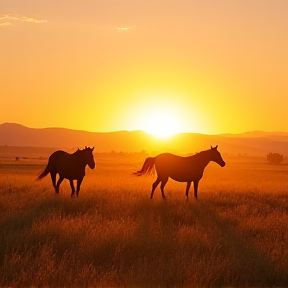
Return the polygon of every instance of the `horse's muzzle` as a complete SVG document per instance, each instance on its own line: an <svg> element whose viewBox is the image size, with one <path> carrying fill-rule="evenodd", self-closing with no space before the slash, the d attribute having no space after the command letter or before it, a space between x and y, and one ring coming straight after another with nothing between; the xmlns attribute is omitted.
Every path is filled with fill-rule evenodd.
<svg viewBox="0 0 288 288"><path fill-rule="evenodd" d="M224 162L220 164L221 167L225 167L226 163L223 161Z"/></svg>
<svg viewBox="0 0 288 288"><path fill-rule="evenodd" d="M87 165L92 169L94 169L96 165L95 163L92 163Z"/></svg>

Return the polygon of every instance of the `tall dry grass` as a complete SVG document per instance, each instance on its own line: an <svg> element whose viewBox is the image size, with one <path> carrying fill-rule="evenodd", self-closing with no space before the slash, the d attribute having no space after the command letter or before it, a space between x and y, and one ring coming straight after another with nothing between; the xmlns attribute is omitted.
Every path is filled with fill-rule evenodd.
<svg viewBox="0 0 288 288"><path fill-rule="evenodd" d="M0 168L0 287L170 287L275 286L288 286L288 166L270 166L260 159L226 159L227 165L225 169L213 164L208 165L199 187L199 198L197 202L192 196L188 202L185 198L185 184L169 181L166 187L167 200L163 201L157 188L153 201L149 199L151 185L155 178L147 177L134 177L130 174L141 166L143 160L127 161L123 158L114 162L98 158L96 170L87 170L78 199L71 199L69 182L63 181L61 194L55 197L51 183L48 177L39 182L33 182L45 162L23 163L2 162Z"/></svg>

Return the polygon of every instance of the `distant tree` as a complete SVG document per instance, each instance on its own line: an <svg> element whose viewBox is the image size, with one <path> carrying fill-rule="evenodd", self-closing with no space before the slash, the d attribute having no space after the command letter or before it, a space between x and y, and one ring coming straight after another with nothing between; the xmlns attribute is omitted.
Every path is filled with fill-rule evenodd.
<svg viewBox="0 0 288 288"><path fill-rule="evenodd" d="M270 164L281 164L279 163L283 162L283 155L282 155L278 153L270 153L267 155L267 159Z"/></svg>

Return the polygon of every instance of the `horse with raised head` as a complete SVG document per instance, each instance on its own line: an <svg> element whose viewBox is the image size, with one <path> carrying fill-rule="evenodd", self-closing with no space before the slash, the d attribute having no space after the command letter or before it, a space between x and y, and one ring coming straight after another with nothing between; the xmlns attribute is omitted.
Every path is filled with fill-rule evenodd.
<svg viewBox="0 0 288 288"><path fill-rule="evenodd" d="M49 158L48 164L44 171L40 174L36 180L40 180L50 173L51 178L55 193L59 194L59 187L64 179L68 179L72 190L71 197L73 197L75 193L75 189L74 185L73 180L77 180L77 184L76 197L79 193L81 184L85 175L85 168L87 164L91 169L95 169L95 163L93 153L94 148L86 147L82 150L78 149L75 153L71 154L61 150L55 151ZM59 174L59 178L56 184L56 175Z"/></svg>
<svg viewBox="0 0 288 288"><path fill-rule="evenodd" d="M186 195L188 199L188 197L191 184L193 181L194 187L194 195L197 200L198 185L203 175L204 170L211 160L216 163L223 167L227 164L223 160L221 155L217 149L218 145L215 147L211 147L211 149L197 153L197 154L187 157L182 157L168 153L159 154L158 156L154 157L150 157L146 159L141 170L134 173L133 174L137 176L141 176L145 174L151 174L155 167L157 174L157 179L153 184L150 198L153 198L154 191L161 181L161 186L162 198L165 199L164 188L169 178L179 182L187 182L186 191Z"/></svg>

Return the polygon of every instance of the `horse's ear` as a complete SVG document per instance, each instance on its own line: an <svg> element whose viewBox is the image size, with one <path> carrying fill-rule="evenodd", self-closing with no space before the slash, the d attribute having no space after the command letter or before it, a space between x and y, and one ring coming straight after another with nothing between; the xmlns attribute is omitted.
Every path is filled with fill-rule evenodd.
<svg viewBox="0 0 288 288"><path fill-rule="evenodd" d="M210 145L211 149L213 149L212 145L211 147Z"/></svg>
<svg viewBox="0 0 288 288"><path fill-rule="evenodd" d="M91 150L93 151L95 147L92 147Z"/></svg>
<svg viewBox="0 0 288 288"><path fill-rule="evenodd" d="M218 145L216 145L215 148L216 150L218 147Z"/></svg>
<svg viewBox="0 0 288 288"><path fill-rule="evenodd" d="M87 146L85 146L85 149L87 149Z"/></svg>

